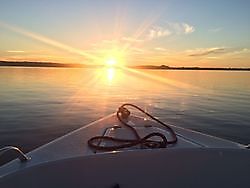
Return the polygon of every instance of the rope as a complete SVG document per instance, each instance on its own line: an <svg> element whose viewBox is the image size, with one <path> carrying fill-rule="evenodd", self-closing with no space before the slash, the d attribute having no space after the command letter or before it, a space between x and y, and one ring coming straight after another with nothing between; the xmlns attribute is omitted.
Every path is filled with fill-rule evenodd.
<svg viewBox="0 0 250 188"><path fill-rule="evenodd" d="M139 145L143 148L152 148L150 149L159 148L166 148L168 144L173 144L177 142L177 137L175 133L171 127L164 123L134 104L126 103L119 107L118 111L117 111L116 115L118 119L125 127L129 128L134 135L136 139L123 139L107 136L96 136L89 139L88 142L89 147L96 150L108 151L112 151L124 148L127 148ZM124 120L128 118L130 114L130 111L124 106L129 106L135 108L166 128L170 133L173 139L174 140L168 141L166 137L166 136L161 133L157 132L153 132L141 138L140 136L134 127L125 122ZM107 141L115 143L119 143L118 144L111 146L100 146L99 144L104 141ZM149 139L153 137L157 137L161 139L161 141L156 141Z"/></svg>

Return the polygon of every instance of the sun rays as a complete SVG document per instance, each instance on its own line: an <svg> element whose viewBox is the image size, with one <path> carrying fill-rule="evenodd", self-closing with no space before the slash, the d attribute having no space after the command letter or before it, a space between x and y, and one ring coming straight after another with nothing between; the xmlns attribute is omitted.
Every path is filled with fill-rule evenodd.
<svg viewBox="0 0 250 188"><path fill-rule="evenodd" d="M68 53L72 56L82 56L84 61L88 63L93 64L92 63L101 65L105 64L107 65L107 61L111 61L108 64L116 64L116 66L124 66L127 64L128 56L130 56L131 51L139 45L143 45L144 42L148 42L145 39L141 40L140 37L145 37L146 33L151 26L158 20L161 15L161 11L157 11L157 13L151 13L134 31L130 36L125 32L126 28L126 16L127 10L120 7L120 9L117 9L113 35L113 39L105 39L102 33L100 33L101 41L95 41L98 45L93 48L92 44L85 44L89 49L82 49L71 46L73 45L68 45L62 42L49 37L42 34L34 32L24 28L11 24L4 22L0 20L0 28L3 28L23 36L26 38L43 43L50 47L59 49ZM99 45L104 41L110 42L109 45ZM112 60L106 60L108 59L114 59ZM113 63L115 59L116 63ZM140 41L140 44L137 42ZM39 59L36 61L40 61Z"/></svg>
<svg viewBox="0 0 250 188"><path fill-rule="evenodd" d="M29 38L46 44L49 46L58 48L62 50L64 50L71 53L83 56L87 59L91 60L95 60L95 61L99 60L99 58L95 56L80 49L75 48L62 43L44 36L43 35L32 32L19 27L15 26L2 22L0 22L0 27L2 27L9 30L22 35Z"/></svg>
<svg viewBox="0 0 250 188"><path fill-rule="evenodd" d="M104 66L105 68L100 71L97 71L95 78L91 79L94 85L97 82L107 82L109 85L114 83L116 79L117 80L121 79L119 73L121 71L131 76L137 77L141 77L162 84L166 84L177 87L189 87L184 84L175 82L168 79L149 74L145 72L131 69L127 68L128 60L132 49L145 44L148 40L141 40L141 37L146 35L145 34L148 30L160 17L162 11L158 11L150 16L141 23L131 36L123 36L123 30L125 26L125 23L119 23L124 21L124 15L118 16L117 17L115 26L114 37L110 43L106 42L110 45L95 45L95 49L82 49L76 48L58 41L34 32L29 31L25 29L5 23L0 21L0 27L22 35L26 37L45 44L51 47L57 48L68 52L74 56L75 55L82 56L84 61L88 64L95 64ZM119 70L115 70L115 68L119 68ZM141 57L142 59L145 57Z"/></svg>

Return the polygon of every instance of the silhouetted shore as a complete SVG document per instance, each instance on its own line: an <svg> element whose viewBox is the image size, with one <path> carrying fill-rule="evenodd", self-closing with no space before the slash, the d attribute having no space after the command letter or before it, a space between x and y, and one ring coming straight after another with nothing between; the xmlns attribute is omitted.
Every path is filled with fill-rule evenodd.
<svg viewBox="0 0 250 188"><path fill-rule="evenodd" d="M88 65L80 64L65 64L61 63L45 62L28 62L24 61L22 62L6 61L0 61L0 66L7 66L24 67L72 67L83 68L88 67ZM91 64L91 67L95 67L97 66L92 66Z"/></svg>
<svg viewBox="0 0 250 188"><path fill-rule="evenodd" d="M42 62L28 62L24 61L22 62L4 61L0 61L0 68L1 66L16 67L56 67L61 68L59 67L70 68L94 68L103 67L103 65L96 65L76 64L66 64L62 63ZM141 69L164 70L215 70L234 71L250 71L250 68L246 68L230 67L222 67L218 68L208 67L175 67L163 65L159 66L151 65L142 65L138 66L129 66L129 68Z"/></svg>
<svg viewBox="0 0 250 188"><path fill-rule="evenodd" d="M217 68L211 67L176 67L163 65L159 66L149 65L144 65L140 66L133 66L130 68L143 69L152 69L169 70L217 70L234 71L250 71L250 68L227 67L215 67Z"/></svg>

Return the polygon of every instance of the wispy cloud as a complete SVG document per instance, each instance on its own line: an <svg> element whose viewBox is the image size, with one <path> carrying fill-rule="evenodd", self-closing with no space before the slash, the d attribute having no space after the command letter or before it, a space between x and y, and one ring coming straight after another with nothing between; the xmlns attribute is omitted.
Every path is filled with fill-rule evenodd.
<svg viewBox="0 0 250 188"><path fill-rule="evenodd" d="M158 51L163 52L167 51L167 49L160 47L155 47L154 50Z"/></svg>
<svg viewBox="0 0 250 188"><path fill-rule="evenodd" d="M250 54L250 49L248 48L241 48L240 49L236 49L229 51L231 52L227 54L231 55L239 55L246 54Z"/></svg>
<svg viewBox="0 0 250 188"><path fill-rule="evenodd" d="M227 52L225 47L215 47L211 48L202 48L191 50L186 51L188 54L188 56L206 56L212 54L218 54L225 53Z"/></svg>
<svg viewBox="0 0 250 188"><path fill-rule="evenodd" d="M25 53L25 51L21 50L9 50L5 52L9 53Z"/></svg>
<svg viewBox="0 0 250 188"><path fill-rule="evenodd" d="M190 34L194 32L195 31L195 27L187 23L169 22L168 22L163 26L154 26L149 30L148 35L147 35L150 40L158 38L167 37L171 35L177 35Z"/></svg>
<svg viewBox="0 0 250 188"><path fill-rule="evenodd" d="M121 41L122 40L123 41L136 43L140 43L144 41L144 40L131 37L122 37Z"/></svg>
<svg viewBox="0 0 250 188"><path fill-rule="evenodd" d="M193 33L195 30L194 26L192 26L186 23L183 23L181 24L183 28L185 34Z"/></svg>
<svg viewBox="0 0 250 188"><path fill-rule="evenodd" d="M217 33L223 30L223 28L222 27L218 27L216 28L212 28L208 30L208 32L215 33Z"/></svg>
<svg viewBox="0 0 250 188"><path fill-rule="evenodd" d="M170 22L169 22L167 22L168 27L170 27L174 32L174 33L179 35L184 34L190 34L194 32L195 31L195 27L187 23Z"/></svg>
<svg viewBox="0 0 250 188"><path fill-rule="evenodd" d="M148 37L150 39L165 37L171 35L172 33L169 29L158 26L155 26L149 30Z"/></svg>
<svg viewBox="0 0 250 188"><path fill-rule="evenodd" d="M131 53L134 54L142 54L146 51L144 49L136 47L134 47L131 49Z"/></svg>

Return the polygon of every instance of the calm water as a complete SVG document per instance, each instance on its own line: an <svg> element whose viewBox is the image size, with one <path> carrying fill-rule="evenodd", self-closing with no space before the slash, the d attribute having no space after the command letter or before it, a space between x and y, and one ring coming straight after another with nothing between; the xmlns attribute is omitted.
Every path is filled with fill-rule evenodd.
<svg viewBox="0 0 250 188"><path fill-rule="evenodd" d="M15 145L21 147L25 152L33 149L83 125L109 114L115 111L119 105L125 102L134 103L142 107L164 121L183 127L189 128L220 137L246 144L250 142L250 72L197 71L162 71L158 70L150 71L128 71L112 69L75 69L53 68L6 68L0 68L0 147L7 145Z"/></svg>

